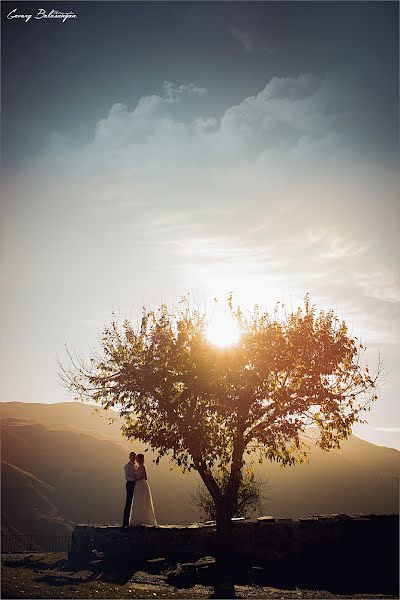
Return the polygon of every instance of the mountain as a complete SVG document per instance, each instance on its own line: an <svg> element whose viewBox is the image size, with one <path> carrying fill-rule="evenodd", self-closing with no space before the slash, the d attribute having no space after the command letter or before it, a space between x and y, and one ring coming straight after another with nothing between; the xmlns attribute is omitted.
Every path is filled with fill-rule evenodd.
<svg viewBox="0 0 400 600"><path fill-rule="evenodd" d="M120 523L124 499L123 467L132 448L137 452L147 450L141 442L129 442L120 435L118 421L108 423L109 414L102 411L93 414L94 407L79 403L33 404L13 403L0 403L0 415L2 419L2 456L3 460L2 511L3 529L14 529L25 532L69 530L73 523L82 522L104 524ZM267 462L254 467L258 475L268 482L266 512L280 518L305 516L324 513L398 513L398 499L399 451L377 446L352 435L339 449L328 453L313 447L310 463L282 469L276 464ZM190 492L201 482L196 472L185 476L176 468L172 470L167 460L162 460L157 467L153 462L154 454L149 451L145 455L158 521L162 523L187 523L198 519L199 515L191 505Z"/></svg>
<svg viewBox="0 0 400 600"><path fill-rule="evenodd" d="M341 449L327 453L318 448L313 448L309 463L301 464L289 469L269 469L272 490L270 508L272 514L287 514L293 517L309 516L313 514L348 513L398 513L399 505L399 467L400 451L379 447L353 436L343 443Z"/></svg>

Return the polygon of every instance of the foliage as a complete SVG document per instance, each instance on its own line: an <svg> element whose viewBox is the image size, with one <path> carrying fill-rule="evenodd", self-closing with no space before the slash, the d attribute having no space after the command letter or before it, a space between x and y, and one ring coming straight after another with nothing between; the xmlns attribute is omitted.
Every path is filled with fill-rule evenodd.
<svg viewBox="0 0 400 600"><path fill-rule="evenodd" d="M232 516L248 518L262 514L264 510L264 502L265 498L262 493L262 489L267 482L258 477L252 471L243 473L240 481L236 506ZM199 509L203 517L210 520L215 520L217 516L216 511L216 507L212 497L204 484L200 484L191 495L192 505ZM225 491L227 487L229 479L229 474L227 470L221 475L217 475L217 482L220 488Z"/></svg>

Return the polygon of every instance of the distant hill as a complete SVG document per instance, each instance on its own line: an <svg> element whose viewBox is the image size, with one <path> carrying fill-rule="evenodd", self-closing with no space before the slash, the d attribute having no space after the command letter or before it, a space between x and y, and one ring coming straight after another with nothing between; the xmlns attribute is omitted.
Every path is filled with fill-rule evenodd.
<svg viewBox="0 0 400 600"><path fill-rule="evenodd" d="M36 482L40 482L52 490L51 497L52 501L67 522L79 523L116 524L120 523L125 499L123 465L127 462L129 449L125 451L119 444L111 441L98 439L76 430L70 431L51 429L45 425L19 419L6 419L2 417L2 456L7 465L12 466L17 474L21 469ZM186 488L186 479L177 468L171 471L167 462L162 468L156 467L149 458L148 474L151 482L159 523L193 521L197 515L190 505L189 492ZM2 492L2 504L3 522L8 523L10 519L4 512L6 505L15 506L16 510L21 509L21 519L24 524L24 531L32 532L37 528L26 529L27 522L24 511L29 513L33 505L31 501L26 502L18 500L24 495L16 475L13 482L11 474L7 480L3 479ZM195 476L191 475L188 488L193 487ZM135 449L139 451L145 448L135 443ZM43 522L46 532L50 529ZM179 499L175 497L179 488ZM14 525L18 519L13 519Z"/></svg>
<svg viewBox="0 0 400 600"><path fill-rule="evenodd" d="M21 419L43 424L52 429L72 430L76 430L82 433L87 433L101 439L114 439L126 444L126 440L121 435L119 422L112 419L118 419L118 413L111 411L106 411L95 406L78 402L64 402L51 404L39 403L9 402L0 402L0 418L14 418Z"/></svg>
<svg viewBox="0 0 400 600"><path fill-rule="evenodd" d="M100 412L93 414L94 407L80 403L36 404L13 403L0 403L0 415L2 419L2 455L3 461L2 509L3 525L24 532L66 530L74 523L83 522L103 524L120 523L124 499L123 466L130 450L145 451L144 445L139 442L130 443L121 436L118 422L108 423L109 413ZM310 463L284 469L275 464L265 463L255 469L269 484L266 512L277 517L297 517L325 513L398 513L398 499L399 451L377 446L351 435L339 451L325 453L317 448L313 448ZM190 503L190 493L200 482L198 473L184 475L176 468L172 470L167 460L162 460L157 467L152 461L153 453L147 452L148 473L159 523L188 523L200 517Z"/></svg>
<svg viewBox="0 0 400 600"><path fill-rule="evenodd" d="M73 524L62 517L54 503L54 488L28 472L2 460L1 465L2 489L2 532L7 534L32 533L45 533L56 535L67 535L72 529Z"/></svg>

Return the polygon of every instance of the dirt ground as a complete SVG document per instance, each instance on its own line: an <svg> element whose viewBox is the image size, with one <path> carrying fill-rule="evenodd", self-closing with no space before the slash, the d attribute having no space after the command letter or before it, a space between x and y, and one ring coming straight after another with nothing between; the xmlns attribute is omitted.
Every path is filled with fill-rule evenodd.
<svg viewBox="0 0 400 600"><path fill-rule="evenodd" d="M213 597L214 588L200 585L189 588L176 588L168 583L168 574L163 572L154 574L143 571L124 573L103 569L101 564L91 566L90 570L71 571L68 566L66 554L9 554L2 557L1 597L8 599L26 598L37 599L56 599L60 598L71 599L116 599L131 598L172 599L177 598L197 599ZM336 595L326 591L299 589L278 589L270 587L236 585L235 589L237 598L281 600L292 599L340 599L397 598L397 596L360 594L356 595Z"/></svg>

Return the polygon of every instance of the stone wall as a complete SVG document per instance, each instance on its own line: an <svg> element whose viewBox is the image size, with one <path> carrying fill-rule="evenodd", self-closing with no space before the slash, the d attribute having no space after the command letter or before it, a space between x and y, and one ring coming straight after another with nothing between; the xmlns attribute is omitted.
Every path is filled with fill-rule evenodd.
<svg viewBox="0 0 400 600"><path fill-rule="evenodd" d="M252 569L258 567L270 584L317 588L355 592L398 593L398 535L399 515L326 515L294 521L290 519L278 520L271 517L261 517L256 520L238 520L233 523L233 544L237 564ZM215 523L185 526L138 526L126 528L78 525L73 532L70 560L72 566L80 566L88 562L96 551L114 561L132 561L164 557L172 563L193 561L203 556L215 555Z"/></svg>

